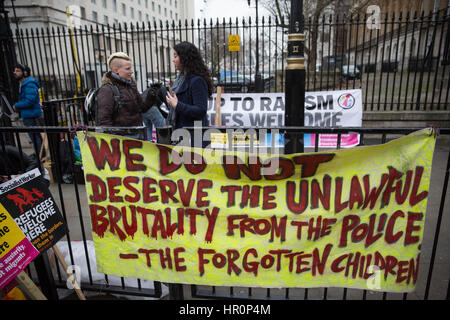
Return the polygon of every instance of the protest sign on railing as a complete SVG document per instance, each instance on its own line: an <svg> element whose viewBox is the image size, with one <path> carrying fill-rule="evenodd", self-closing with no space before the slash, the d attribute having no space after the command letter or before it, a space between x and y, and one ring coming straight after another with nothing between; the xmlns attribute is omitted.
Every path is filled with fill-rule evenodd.
<svg viewBox="0 0 450 320"><path fill-rule="evenodd" d="M15 277L38 255L51 247L67 233L67 228L62 216L48 188L39 179L41 172L36 168L12 179L0 185L0 288L8 283ZM6 248L9 250L1 250Z"/></svg>
<svg viewBox="0 0 450 320"><path fill-rule="evenodd" d="M20 273L24 270L27 265L40 253L31 243L17 225L9 214L5 209L1 203L0 206L0 289L6 285Z"/></svg>
<svg viewBox="0 0 450 320"><path fill-rule="evenodd" d="M220 99L220 113L222 125L232 127L280 127L284 126L285 107L284 92L279 93L222 93ZM346 90L305 92L304 126L318 127L322 128L331 127L361 127L363 110L361 89L350 89ZM304 134L304 147L314 147L318 138L318 147L337 147L337 134ZM340 147L352 147L359 144L359 134L342 134L340 143ZM208 114L209 123L215 123L216 112L214 106L216 95L209 101ZM284 145L283 135L279 135L274 146L278 147ZM270 147L270 143L261 146ZM224 142L223 147L227 146Z"/></svg>
<svg viewBox="0 0 450 320"><path fill-rule="evenodd" d="M226 286L279 287L343 287L367 289L369 279L378 271L379 291L408 292L414 290L418 275L419 257L425 220L432 160L436 138L425 129L382 145L359 147L322 153L282 155L263 155L217 150L167 146L107 134L79 132L93 237L99 272L166 282Z"/></svg>
<svg viewBox="0 0 450 320"><path fill-rule="evenodd" d="M41 174L37 168L5 183L0 186L0 201L5 207L23 232L36 248L39 252L43 252L51 247L67 233L67 228L62 216L48 188L37 179Z"/></svg>

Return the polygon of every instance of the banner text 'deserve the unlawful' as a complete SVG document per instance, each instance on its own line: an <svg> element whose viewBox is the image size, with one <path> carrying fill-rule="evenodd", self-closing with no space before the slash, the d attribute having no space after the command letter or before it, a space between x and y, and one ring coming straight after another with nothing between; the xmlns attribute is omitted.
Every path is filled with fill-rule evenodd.
<svg viewBox="0 0 450 320"><path fill-rule="evenodd" d="M434 138L424 130L383 145L322 153L283 155L253 155L184 147L180 149L108 135L90 133L82 148L90 213L99 271L107 273L161 281L215 285L230 285L276 287L310 287L333 286L365 288L367 279L372 275L371 266L377 266L381 271L381 291L412 291L417 279L420 248L422 238L434 142ZM265 170L275 165L275 170Z"/></svg>

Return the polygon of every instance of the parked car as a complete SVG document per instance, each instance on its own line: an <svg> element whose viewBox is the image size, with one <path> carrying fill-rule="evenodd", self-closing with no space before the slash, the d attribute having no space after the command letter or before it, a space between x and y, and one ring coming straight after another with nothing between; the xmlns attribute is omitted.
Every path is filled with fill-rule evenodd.
<svg viewBox="0 0 450 320"><path fill-rule="evenodd" d="M361 77L361 75L359 69L354 65L343 65L341 71L341 79L343 80L356 79L360 79Z"/></svg>
<svg viewBox="0 0 450 320"><path fill-rule="evenodd" d="M266 91L270 91L272 87L273 89L275 86L275 77L267 72L262 72L261 75L263 79L264 85L264 90Z"/></svg>
<svg viewBox="0 0 450 320"><path fill-rule="evenodd" d="M150 87L150 86L155 84L160 83L162 84L163 82L156 78L147 78L147 86Z"/></svg>
<svg viewBox="0 0 450 320"><path fill-rule="evenodd" d="M216 86L220 86L224 87L225 92L228 93L234 93L239 92L246 93L251 91L252 85L253 85L254 88L254 83L252 84L252 81L247 77L245 77L241 75L228 75L225 77L221 78L217 81Z"/></svg>
<svg viewBox="0 0 450 320"><path fill-rule="evenodd" d="M235 93L240 92L242 93L255 92L255 81L254 76L246 75L245 76L241 75L227 75L226 77L222 77L218 80L217 78L213 77L213 82L215 87L220 86L224 87L225 93ZM264 85L264 91L270 91L275 85L275 78L266 74L262 74Z"/></svg>
<svg viewBox="0 0 450 320"><path fill-rule="evenodd" d="M162 78L148 78L147 81L147 86L149 87L154 84L159 83L163 84L166 87L170 87L173 83L173 82L171 79L167 78L160 77Z"/></svg>
<svg viewBox="0 0 450 320"><path fill-rule="evenodd" d="M160 78L160 79L164 84L166 87L170 87L172 85L175 78L172 81L171 79L166 77L167 78Z"/></svg>

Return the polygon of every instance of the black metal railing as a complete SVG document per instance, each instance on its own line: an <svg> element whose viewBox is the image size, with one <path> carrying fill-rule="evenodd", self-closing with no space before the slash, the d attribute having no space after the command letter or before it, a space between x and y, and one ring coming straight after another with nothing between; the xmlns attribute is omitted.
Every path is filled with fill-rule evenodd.
<svg viewBox="0 0 450 320"><path fill-rule="evenodd" d="M62 240L66 245L67 264L79 266L81 271L81 279L80 286L85 293L92 292L99 294L118 294L151 298L160 298L165 290L160 282L146 281L139 279L126 278L108 275L99 276L96 269L92 266L96 263L93 253L92 239L90 229L89 214L87 210L87 200L84 196L84 175L80 165L75 156L75 148L73 127L0 127L0 152L5 153L5 136L12 135L14 139L14 144L20 156L22 166L24 170L24 154L32 157L38 152L32 147L27 145L21 135L29 132L45 134L48 140L51 155L50 160L44 163L36 160L36 167L40 167L42 173L47 172L51 181L50 189L67 224L69 232ZM39 257L27 270L33 280L37 282L48 299L63 299L67 294L58 293L57 289L67 289L66 273L57 262L56 256L52 255L48 258L46 254ZM134 127L129 129L146 131L144 127ZM7 172L12 176L24 172ZM114 131L114 128L106 128L110 131ZM50 261L56 261L53 265Z"/></svg>
<svg viewBox="0 0 450 320"><path fill-rule="evenodd" d="M86 291L119 294L152 298L160 298L166 289L171 299L207 298L246 299L328 299L351 300L402 299L407 300L448 299L450 271L448 259L448 250L449 214L447 194L450 170L450 128L441 128L433 160L426 220L422 245L420 265L416 291L408 294L389 293L347 288L318 288L314 289L302 288L266 288L224 287L189 285L169 284L168 289L159 282L152 282L152 288L145 288L140 279L134 279L135 285L130 287L128 279L120 278L120 284L111 284L111 276L106 275L103 284L94 282L92 266L94 262L90 257L87 242L92 239L89 230L89 218L87 200L82 195L81 182L76 179L66 183L58 179L51 184L51 190L68 225L69 233L66 237L71 264L87 263L88 279L81 282L81 288ZM0 127L0 151L4 150L5 142L5 135L12 135L20 153L33 153L33 149L25 147L20 135L29 132L44 133L49 136L49 145L52 157L51 162L60 177L67 166L76 172L73 137L74 127L54 127ZM337 149L339 149L342 134L353 133L360 133L360 145L371 145L383 143L422 128L328 128L324 129L308 127L299 128L289 127L264 128L268 130L274 129L281 133L291 132L296 134L313 133L334 133L338 135ZM53 286L53 290L47 290L56 294L49 297L59 298L55 288L65 289L67 283L61 275L65 272L58 266L52 270L48 267L37 268L48 277L38 276L32 267L28 271L40 285ZM74 240L82 243L81 260L74 260L74 252L71 247ZM62 158L64 153L59 152L61 143L67 144L70 161L67 165ZM233 130L262 129L260 128L227 128L215 127L220 131ZM317 138L314 148L305 148L306 152L320 151ZM89 127L89 130L100 131L106 129Z"/></svg>
<svg viewBox="0 0 450 320"><path fill-rule="evenodd" d="M264 17L258 21L248 18L238 19L175 21L88 26L75 28L72 35L67 27L55 27L15 30L14 40L18 59L31 67L34 76L42 83L44 100L69 98L84 95L88 89L101 86L101 77L108 69L106 63L108 56L114 51L126 51L132 59L138 87L142 92L150 84L156 81L169 85L175 75L175 70L171 62L173 44L183 40L191 41L199 47L217 85L223 86L226 92L254 92L255 56L259 52L260 69L264 82L264 92L284 92L284 71L287 48L287 22L284 18ZM364 111L449 111L449 47L448 43L450 18L447 9L428 13L403 13L381 17L379 29L369 29L366 15L327 15L305 18L306 91L312 91L355 88L362 88ZM228 51L228 35L240 35L240 51ZM256 48L255 34L257 26L259 31L259 48Z"/></svg>
<svg viewBox="0 0 450 320"><path fill-rule="evenodd" d="M241 287L222 287L199 285L189 285L190 290L186 290L192 298L217 299L244 299L273 300L291 299L296 300L396 300L426 300L431 299L446 300L450 298L450 270L448 262L440 263L449 260L444 232L449 229L450 213L448 209L448 199L446 199L450 173L450 128L444 128L440 130L442 140L438 139L432 164L433 172L430 182L430 196L427 208L427 225L423 238L418 280L415 291L411 293L400 293L378 292L360 289L342 288L301 288L300 284L298 288L263 288ZM267 132L274 129L278 133L285 134L289 132L296 135L311 134L337 134L336 149L340 149L342 134L356 133L360 135L360 146L367 145L383 144L393 139L409 134L423 128L342 128L288 127L281 128L231 127L214 127L223 133L236 131L254 133L261 129ZM315 146L304 150L307 152L315 152L322 151L319 147L319 139L315 139ZM178 292L184 291L180 287L188 285L179 285ZM196 128L187 128L194 131ZM181 297L186 300L189 297Z"/></svg>

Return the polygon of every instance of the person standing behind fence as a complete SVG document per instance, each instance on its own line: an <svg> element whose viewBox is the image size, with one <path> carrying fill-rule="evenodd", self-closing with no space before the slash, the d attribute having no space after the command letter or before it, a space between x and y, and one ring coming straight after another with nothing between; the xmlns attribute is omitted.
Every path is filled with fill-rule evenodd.
<svg viewBox="0 0 450 320"><path fill-rule="evenodd" d="M97 114L98 118L97 125L111 127L123 127L142 126L142 112L145 112L146 110L139 92L138 92L135 79L132 77L133 73L132 64L131 60L128 55L122 52L118 52L111 55L107 60L110 71L104 74L102 78L102 86L99 91L97 98L98 112ZM138 138L139 135L135 132L124 131L116 133L134 138ZM112 87L117 87L120 98L120 101L115 101L114 88Z"/></svg>
<svg viewBox="0 0 450 320"><path fill-rule="evenodd" d="M203 126L208 126L207 114L208 98L211 97L213 90L213 85L210 74L197 47L191 43L187 42L182 42L174 45L173 58L173 62L176 70L180 71L172 87L172 92L167 92L166 99L167 104L171 106L168 117L169 123L176 129L186 127L194 127L194 121L201 121Z"/></svg>
<svg viewBox="0 0 450 320"><path fill-rule="evenodd" d="M148 108L148 110L142 114L144 125L146 126L147 134L147 140L152 141L152 130L153 126L156 128L166 126L166 120L162 114L160 110L162 103L161 99L158 96L158 91L162 88L162 84L157 83L152 85L147 89L143 92L141 96L145 104Z"/></svg>
<svg viewBox="0 0 450 320"><path fill-rule="evenodd" d="M13 107L15 111L19 112L21 117L22 117L24 126L31 127L44 125L43 114L40 103L39 92L40 84L35 78L31 77L31 70L27 65L17 64L14 68L13 75L15 79L19 81L19 93L18 102ZM39 155L42 143L42 138L40 133L34 133L28 132L28 134L37 151L37 155Z"/></svg>

